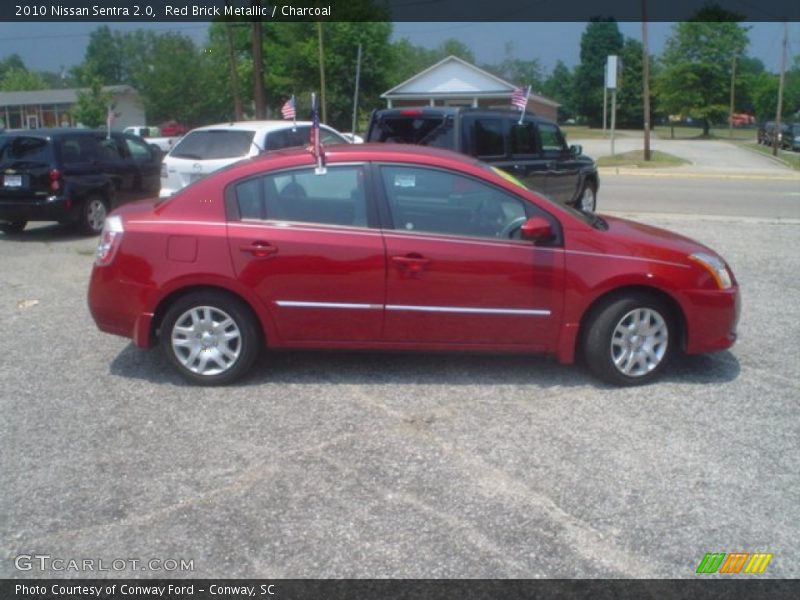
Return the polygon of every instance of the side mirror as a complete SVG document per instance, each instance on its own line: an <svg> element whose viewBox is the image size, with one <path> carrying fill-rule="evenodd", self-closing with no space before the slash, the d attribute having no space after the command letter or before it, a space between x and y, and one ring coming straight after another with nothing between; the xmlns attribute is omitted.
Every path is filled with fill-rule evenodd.
<svg viewBox="0 0 800 600"><path fill-rule="evenodd" d="M581 145L571 145L569 149L571 154L575 156L581 155L583 153L583 149Z"/></svg>
<svg viewBox="0 0 800 600"><path fill-rule="evenodd" d="M553 236L553 230L551 225L545 218L538 216L532 216L520 227L521 238L537 242L545 240Z"/></svg>

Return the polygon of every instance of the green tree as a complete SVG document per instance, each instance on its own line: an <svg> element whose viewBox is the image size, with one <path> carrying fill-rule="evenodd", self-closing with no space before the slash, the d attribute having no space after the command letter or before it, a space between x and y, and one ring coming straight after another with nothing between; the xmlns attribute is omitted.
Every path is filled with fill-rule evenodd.
<svg viewBox="0 0 800 600"><path fill-rule="evenodd" d="M559 121L563 121L576 117L573 98L574 92L574 77L573 72L569 70L563 62L558 60L552 72L543 85L543 90L544 95L560 103L561 105L558 110L558 117Z"/></svg>
<svg viewBox="0 0 800 600"><path fill-rule="evenodd" d="M0 82L0 89L3 91L20 91L45 89L47 86L43 78L38 74L23 68L13 68L6 70Z"/></svg>
<svg viewBox="0 0 800 600"><path fill-rule="evenodd" d="M95 78L91 81L88 90L81 90L77 92L77 101L72 111L73 115L77 121L83 125L91 128L95 128L105 124L108 113L108 109L112 104L112 98L111 94L104 90L101 82L99 78Z"/></svg>
<svg viewBox="0 0 800 600"><path fill-rule="evenodd" d="M714 22L704 21L691 21L676 24L667 42L661 61L661 72L654 80L655 93L661 106L670 114L678 114L700 120L703 125L703 135L708 137L711 123L726 120L729 110L731 76L734 56L743 56L749 41L746 28L733 21Z"/></svg>
<svg viewBox="0 0 800 600"><path fill-rule="evenodd" d="M437 50L428 49L411 43L407 38L402 38L392 44L390 48L391 57L387 74L388 87L392 87L401 83L434 64L442 58Z"/></svg>
<svg viewBox="0 0 800 600"><path fill-rule="evenodd" d="M541 64L537 58L525 59L519 58L516 54L513 42L507 42L505 46L505 54L504 59L501 63L493 65L484 65L483 68L510 82L521 86L526 85L530 85L532 90L536 92L542 91L543 79Z"/></svg>
<svg viewBox="0 0 800 600"><path fill-rule="evenodd" d="M580 55L580 63L576 70L574 81L574 101L577 112L588 120L590 125L598 125L602 122L604 77L606 61L609 55L619 55L624 45L624 40L617 23L612 19L607 20L596 18L590 21L581 38Z"/></svg>

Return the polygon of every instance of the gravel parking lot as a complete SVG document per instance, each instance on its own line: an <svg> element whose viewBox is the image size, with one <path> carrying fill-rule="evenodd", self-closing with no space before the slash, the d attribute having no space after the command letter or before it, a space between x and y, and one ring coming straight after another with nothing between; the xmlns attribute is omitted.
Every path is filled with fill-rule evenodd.
<svg viewBox="0 0 800 600"><path fill-rule="evenodd" d="M643 388L615 389L599 383L582 370L539 357L360 353L290 353L265 356L261 371L233 388L205 389L188 386L167 367L158 352L139 352L127 340L100 333L89 316L85 296L95 242L46 225L36 225L22 235L0 237L0 297L3 342L0 438L0 577L92 576L98 573L15 570L16 555L42 553L66 559L192 559L194 572L117 570L101 576L293 577L692 577L705 552L774 552L766 577L800 577L800 408L800 280L800 221L647 215L641 219L702 240L728 258L744 290L739 342L730 352L677 360L663 381Z"/></svg>

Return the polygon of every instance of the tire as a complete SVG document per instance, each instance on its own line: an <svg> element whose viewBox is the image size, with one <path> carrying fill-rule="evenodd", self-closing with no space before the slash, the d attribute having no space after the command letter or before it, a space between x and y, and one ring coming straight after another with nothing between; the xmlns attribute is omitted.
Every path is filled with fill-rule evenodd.
<svg viewBox="0 0 800 600"><path fill-rule="evenodd" d="M9 222L4 222L0 223L0 231L6 234L13 234L22 232L25 228L27 224L27 221L13 221Z"/></svg>
<svg viewBox="0 0 800 600"><path fill-rule="evenodd" d="M108 213L108 204L100 195L90 195L84 202L82 207L78 226L81 233L88 235L99 235L102 231L103 225Z"/></svg>
<svg viewBox="0 0 800 600"><path fill-rule="evenodd" d="M589 181L585 181L582 187L575 204L575 208L584 212L594 213L596 209L596 185Z"/></svg>
<svg viewBox="0 0 800 600"><path fill-rule="evenodd" d="M216 291L201 291L192 293L177 300L167 311L161 323L159 340L162 350L175 369L188 381L202 385L222 385L230 383L243 376L252 366L259 354L261 343L257 321L247 305L230 295Z"/></svg>
<svg viewBox="0 0 800 600"><path fill-rule="evenodd" d="M641 293L634 293L624 297L619 297L599 306L588 319L583 341L584 358L591 372L604 381L617 385L637 385L647 383L657 378L670 359L677 341L677 330L672 312L664 302L655 297Z"/></svg>

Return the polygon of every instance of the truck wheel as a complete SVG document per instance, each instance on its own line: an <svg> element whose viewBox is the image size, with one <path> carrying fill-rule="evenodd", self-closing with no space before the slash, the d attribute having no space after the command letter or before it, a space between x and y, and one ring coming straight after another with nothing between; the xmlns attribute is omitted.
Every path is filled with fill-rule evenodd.
<svg viewBox="0 0 800 600"><path fill-rule="evenodd" d="M576 208L587 213L593 213L596 209L596 188L595 184L589 181L584 182L584 183L576 203Z"/></svg>

